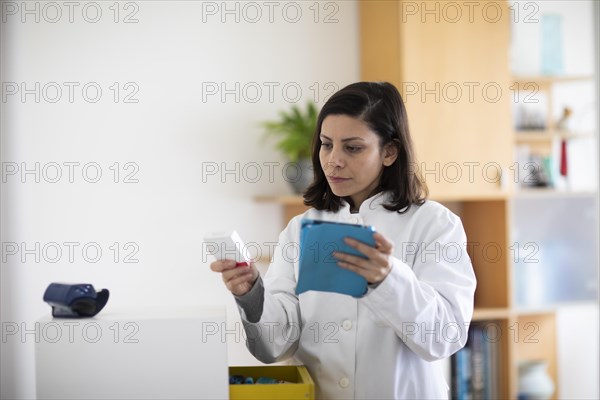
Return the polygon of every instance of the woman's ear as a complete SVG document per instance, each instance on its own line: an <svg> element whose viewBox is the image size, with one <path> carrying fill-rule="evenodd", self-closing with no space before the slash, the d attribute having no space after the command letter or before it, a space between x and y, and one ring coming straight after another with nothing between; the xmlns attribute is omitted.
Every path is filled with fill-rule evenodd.
<svg viewBox="0 0 600 400"><path fill-rule="evenodd" d="M398 148L398 143L395 142L397 141L392 141L384 146L383 153L384 153L383 164L383 165L387 167L392 165L396 160L398 156L399 149Z"/></svg>

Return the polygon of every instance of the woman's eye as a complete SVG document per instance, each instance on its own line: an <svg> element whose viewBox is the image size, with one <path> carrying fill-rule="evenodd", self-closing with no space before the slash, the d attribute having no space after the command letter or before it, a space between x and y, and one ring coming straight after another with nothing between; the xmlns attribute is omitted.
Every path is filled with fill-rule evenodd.
<svg viewBox="0 0 600 400"><path fill-rule="evenodd" d="M348 146L347 149L349 152L357 152L361 150L361 148L360 147Z"/></svg>
<svg viewBox="0 0 600 400"><path fill-rule="evenodd" d="M331 146L331 143L322 143L321 146L328 149L331 148L332 144Z"/></svg>

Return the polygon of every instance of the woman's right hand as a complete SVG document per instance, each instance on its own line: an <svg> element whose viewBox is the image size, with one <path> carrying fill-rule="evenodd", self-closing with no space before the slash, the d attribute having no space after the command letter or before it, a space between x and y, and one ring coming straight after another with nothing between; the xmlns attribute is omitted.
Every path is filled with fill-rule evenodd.
<svg viewBox="0 0 600 400"><path fill-rule="evenodd" d="M231 293L237 296L241 296L249 292L258 278L259 274L258 270L253 262L250 262L248 266L242 266L236 267L236 261L227 259L213 262L210 265L211 270L220 273L227 288Z"/></svg>

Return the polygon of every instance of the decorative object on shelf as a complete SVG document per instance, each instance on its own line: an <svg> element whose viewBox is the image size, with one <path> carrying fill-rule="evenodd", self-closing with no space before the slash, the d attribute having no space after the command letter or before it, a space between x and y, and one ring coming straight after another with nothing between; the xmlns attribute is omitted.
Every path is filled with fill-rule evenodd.
<svg viewBox="0 0 600 400"><path fill-rule="evenodd" d="M564 72L562 44L563 44L562 29L562 16L557 14L543 14L541 20L541 38L542 42L541 47L541 69L543 74L548 75L562 75Z"/></svg>
<svg viewBox="0 0 600 400"><path fill-rule="evenodd" d="M540 360L534 360L532 361L526 361L519 363L519 371L518 373L519 381L518 400L543 400L550 399L555 389L555 385L547 371L547 362Z"/></svg>
<svg viewBox="0 0 600 400"><path fill-rule="evenodd" d="M318 114L317 107L313 102L309 102L305 111L302 111L299 106L293 105L289 111L280 111L278 120L264 122L262 125L265 130L267 135L271 136L275 135L281 137L276 147L287 157L290 163L285 166L284 171L284 176L294 189L295 193L300 194L309 186L313 179L312 163L311 159L312 151L312 141L316 126Z"/></svg>
<svg viewBox="0 0 600 400"><path fill-rule="evenodd" d="M529 104L525 105L521 105L518 109L516 129L521 130L532 131L537 130L541 131L546 129L546 115L541 107L533 107ZM538 106L535 103L534 106Z"/></svg>
<svg viewBox="0 0 600 400"><path fill-rule="evenodd" d="M520 184L524 187L550 187L553 185L551 171L551 156L543 156L536 154L529 154L527 163L523 167L524 177Z"/></svg>
<svg viewBox="0 0 600 400"><path fill-rule="evenodd" d="M567 129L567 123L570 118L572 114L572 109L568 107L564 107L563 110L563 114L559 120L557 121L555 126L557 130L562 131L566 131Z"/></svg>
<svg viewBox="0 0 600 400"><path fill-rule="evenodd" d="M564 139L561 140L560 161L560 172L561 176L565 177L566 179L568 172L567 149L567 141Z"/></svg>
<svg viewBox="0 0 600 400"><path fill-rule="evenodd" d="M550 99L548 93L541 90L538 82L532 81L528 81L526 77L524 82L517 82L518 88L515 94L513 108L515 129L518 131L542 131L548 128L549 123L548 119L550 111L549 108Z"/></svg>

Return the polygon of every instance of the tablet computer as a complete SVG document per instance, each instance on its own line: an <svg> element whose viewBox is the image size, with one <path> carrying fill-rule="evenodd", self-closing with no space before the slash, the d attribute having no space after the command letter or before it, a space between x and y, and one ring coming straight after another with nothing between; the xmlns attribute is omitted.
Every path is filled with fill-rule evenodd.
<svg viewBox="0 0 600 400"><path fill-rule="evenodd" d="M299 275L296 290L296 295L311 290L333 292L359 297L363 296L367 290L367 283L366 279L352 271L337 266L337 260L331 253L338 251L366 258L362 253L346 244L343 238L350 237L374 247L375 241L373 235L376 229L371 226L307 219L301 220L300 242Z"/></svg>

